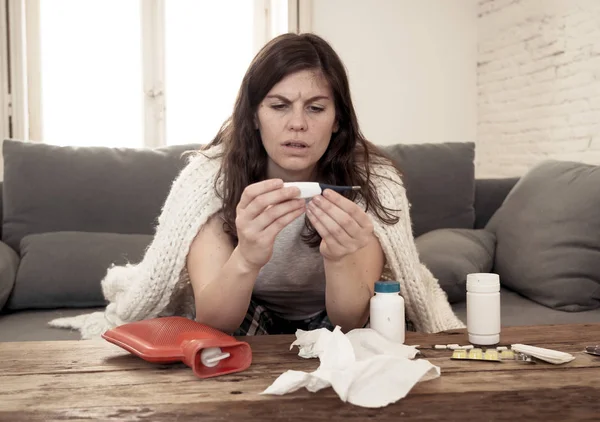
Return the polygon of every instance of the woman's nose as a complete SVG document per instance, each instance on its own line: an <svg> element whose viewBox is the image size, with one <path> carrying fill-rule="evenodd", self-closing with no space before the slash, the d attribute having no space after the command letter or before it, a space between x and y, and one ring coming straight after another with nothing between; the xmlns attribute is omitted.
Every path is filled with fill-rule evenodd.
<svg viewBox="0 0 600 422"><path fill-rule="evenodd" d="M305 131L307 128L307 124L306 117L303 110L294 110L291 115L290 119L289 124L290 129L296 131Z"/></svg>

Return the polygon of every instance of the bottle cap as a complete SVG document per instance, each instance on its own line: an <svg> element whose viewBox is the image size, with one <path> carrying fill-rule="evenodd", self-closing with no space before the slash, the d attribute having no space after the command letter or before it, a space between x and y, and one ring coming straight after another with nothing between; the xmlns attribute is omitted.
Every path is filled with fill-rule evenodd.
<svg viewBox="0 0 600 422"><path fill-rule="evenodd" d="M222 360L230 357L230 353L222 352L221 348L217 347L210 347L202 350L200 358L203 365L209 367L213 367L217 365Z"/></svg>
<svg viewBox="0 0 600 422"><path fill-rule="evenodd" d="M468 292L477 293L492 293L500 291L500 282L499 275L494 273L472 273L467 275L467 279L466 286Z"/></svg>
<svg viewBox="0 0 600 422"><path fill-rule="evenodd" d="M377 293L396 293L400 292L400 286L399 282L395 281L377 281L375 284L374 291Z"/></svg>

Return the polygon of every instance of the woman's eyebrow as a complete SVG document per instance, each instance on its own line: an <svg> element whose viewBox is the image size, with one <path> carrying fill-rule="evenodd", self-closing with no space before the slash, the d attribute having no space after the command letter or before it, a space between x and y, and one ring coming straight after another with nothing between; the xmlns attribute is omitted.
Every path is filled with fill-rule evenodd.
<svg viewBox="0 0 600 422"><path fill-rule="evenodd" d="M292 102L288 98L282 95L278 94L271 94L266 96L267 99L278 99L284 102L288 103ZM326 95L318 95L310 98L306 100L307 103L319 100L330 100L330 97Z"/></svg>

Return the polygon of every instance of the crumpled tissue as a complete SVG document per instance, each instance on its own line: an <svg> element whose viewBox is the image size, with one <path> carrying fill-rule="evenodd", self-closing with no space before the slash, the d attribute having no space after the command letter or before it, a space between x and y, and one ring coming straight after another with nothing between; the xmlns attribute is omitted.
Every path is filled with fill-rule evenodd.
<svg viewBox="0 0 600 422"><path fill-rule="evenodd" d="M299 356L305 358L320 358L320 366L311 373L293 370L289 370L280 375L262 394L281 395L293 392L304 387L312 393L331 386L341 400L358 406L374 408L386 406L405 397L416 383L440 377L440 368L423 359L413 360L418 351L415 347L390 341L371 328L355 329L344 335L338 325L332 332L324 328L309 331L297 330L296 339L290 347L299 346Z"/></svg>

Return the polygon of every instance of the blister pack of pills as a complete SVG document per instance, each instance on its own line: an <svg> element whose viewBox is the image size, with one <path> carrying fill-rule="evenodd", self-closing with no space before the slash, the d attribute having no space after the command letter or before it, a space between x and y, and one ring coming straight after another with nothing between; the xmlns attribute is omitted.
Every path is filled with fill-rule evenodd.
<svg viewBox="0 0 600 422"><path fill-rule="evenodd" d="M467 360L482 361L497 362L501 362L500 356L500 352L494 349L489 349L473 348L468 350L464 349L454 349L452 355L451 359L458 360Z"/></svg>
<svg viewBox="0 0 600 422"><path fill-rule="evenodd" d="M522 353L516 352L504 346L500 346L495 348L488 348L486 349L466 346L462 347L453 348L451 359L456 360L466 360L473 361L494 362L511 361L528 362L533 362L533 359L529 356Z"/></svg>

